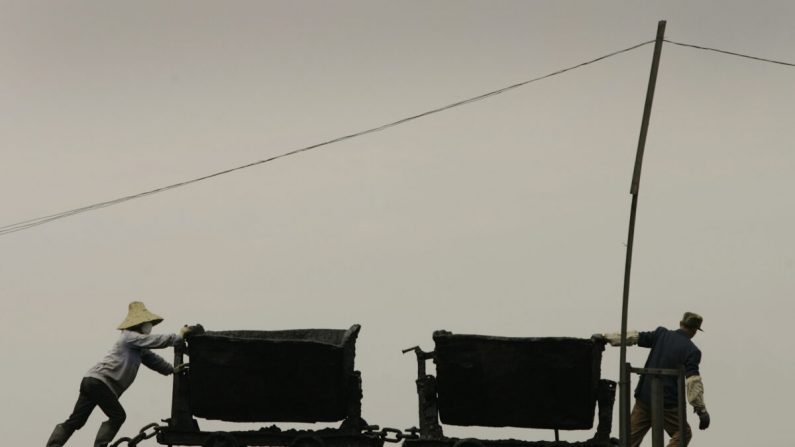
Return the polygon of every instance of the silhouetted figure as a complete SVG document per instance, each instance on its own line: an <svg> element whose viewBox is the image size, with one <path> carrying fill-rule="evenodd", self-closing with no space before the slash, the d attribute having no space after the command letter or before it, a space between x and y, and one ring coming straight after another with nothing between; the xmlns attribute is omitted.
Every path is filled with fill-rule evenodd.
<svg viewBox="0 0 795 447"><path fill-rule="evenodd" d="M710 417L706 409L703 397L703 385L699 370L701 352L691 340L701 328L703 319L700 315L687 311L681 320L679 329L671 330L661 327L649 332L627 331L627 345L637 345L652 349L643 368L655 368L674 369L684 365L685 370L687 399L700 419L699 428L703 430L709 427ZM651 426L651 380L642 374L634 394L636 401L630 417L630 447L638 447ZM678 447L682 435L679 431L678 400L678 381L674 376L663 378L664 416L664 428L670 437L668 447ZM620 333L609 334L596 334L595 337L604 337L607 342L614 346L621 346ZM685 422L685 444L688 444L692 436L690 426Z"/></svg>
<svg viewBox="0 0 795 447"><path fill-rule="evenodd" d="M126 418L126 414L118 399L134 380L141 363L165 376L174 373L172 365L150 350L175 346L190 330L184 326L178 334L151 334L152 327L162 322L162 318L148 311L142 302L130 302L127 318L117 328L122 331L120 336L106 356L86 373L81 382L79 395L73 411L67 420L56 426L47 442L46 447L63 447L74 431L84 426L94 408L98 406L109 418L101 424L94 443L94 447L105 447L112 441Z"/></svg>

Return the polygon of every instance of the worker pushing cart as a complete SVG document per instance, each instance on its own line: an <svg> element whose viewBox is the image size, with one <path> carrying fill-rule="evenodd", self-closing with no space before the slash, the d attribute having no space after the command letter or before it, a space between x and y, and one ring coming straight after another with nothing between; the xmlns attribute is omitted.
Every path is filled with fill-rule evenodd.
<svg viewBox="0 0 795 447"><path fill-rule="evenodd" d="M163 318L147 310L142 302L135 301L129 304L128 313L125 319L118 327L121 332L120 336L106 356L86 373L81 382L79 395L71 415L63 422L56 426L47 442L46 447L63 447L73 433L84 426L94 408L98 406L109 418L100 425L93 447L106 447L113 439L126 419L125 411L119 402L119 398L134 380L141 364L163 375L172 375L175 371L172 365L150 350L176 346L191 330L186 326L181 328L179 334L151 334L152 327L162 322Z"/></svg>
<svg viewBox="0 0 795 447"><path fill-rule="evenodd" d="M651 349L644 368L673 368L684 367L685 381L688 401L699 418L699 429L704 430L710 426L710 417L705 405L703 396L704 390L699 368L702 353L691 340L701 330L703 319L700 315L690 312L685 312L677 330L671 330L661 327L649 332L627 331L627 345L636 345ZM630 434L629 447L638 447L652 425L650 405L652 392L650 380L642 375L635 391L636 401L630 416ZM664 429L670 435L669 447L680 446L680 438L684 435L685 445L689 444L692 434L688 424L684 422L684 434L680 433L677 407L678 395L678 385L674 377L667 377L663 387L664 405ZM594 337L604 339L613 346L621 346L621 333L616 333L594 334Z"/></svg>

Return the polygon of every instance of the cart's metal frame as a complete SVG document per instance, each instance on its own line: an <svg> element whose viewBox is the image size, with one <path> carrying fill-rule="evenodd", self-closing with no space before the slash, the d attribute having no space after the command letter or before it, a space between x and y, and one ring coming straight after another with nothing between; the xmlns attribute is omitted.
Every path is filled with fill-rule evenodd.
<svg viewBox="0 0 795 447"><path fill-rule="evenodd" d="M559 441L559 430L555 429L555 441L488 440L469 438L449 438L444 435L442 426L439 421L439 414L436 376L427 374L426 361L434 359L435 351L426 352L416 346L402 351L406 353L413 351L416 355L417 365L417 378L416 383L418 399L419 428L408 429L416 436L404 440L404 447L530 447L571 446L594 447L613 446L615 440L609 437L612 426L612 415L616 392L616 382L603 379L599 381L598 402L599 421L595 436L585 442L573 442Z"/></svg>
<svg viewBox="0 0 795 447"><path fill-rule="evenodd" d="M157 432L158 444L172 446L233 447L266 446L287 447L382 447L384 442L382 434L376 431L378 427L368 426L361 416L361 401L362 395L361 378L358 371L354 372L355 385L351 389L355 395L350 399L346 417L338 428L326 428L318 430L282 430L277 425L252 431L226 431L216 432L202 431L192 413L190 403L190 393L188 377L189 365L179 373L174 374L172 395L171 416L167 421L168 425ZM183 365L186 352L186 345L181 343L174 347L174 368Z"/></svg>

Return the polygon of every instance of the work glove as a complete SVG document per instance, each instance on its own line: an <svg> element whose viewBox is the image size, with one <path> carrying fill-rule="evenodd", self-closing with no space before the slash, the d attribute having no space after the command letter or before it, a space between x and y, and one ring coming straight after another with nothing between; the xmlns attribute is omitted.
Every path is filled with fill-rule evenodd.
<svg viewBox="0 0 795 447"><path fill-rule="evenodd" d="M613 333L601 333L593 334L591 338L592 340L609 344L612 346L621 346L621 332L615 332ZM628 346L637 344L639 337L639 331L627 331L627 344Z"/></svg>
<svg viewBox="0 0 795 447"><path fill-rule="evenodd" d="M698 413L699 421L699 428L700 430L704 430L708 428L710 424L710 417L708 412L707 412L705 408L704 410Z"/></svg>
<svg viewBox="0 0 795 447"><path fill-rule="evenodd" d="M191 332L192 328L187 325L185 325L179 330L179 334L182 339L185 339L187 335Z"/></svg>
<svg viewBox="0 0 795 447"><path fill-rule="evenodd" d="M175 374L179 374L189 369L189 364L185 363L182 363L174 367L173 373Z"/></svg>

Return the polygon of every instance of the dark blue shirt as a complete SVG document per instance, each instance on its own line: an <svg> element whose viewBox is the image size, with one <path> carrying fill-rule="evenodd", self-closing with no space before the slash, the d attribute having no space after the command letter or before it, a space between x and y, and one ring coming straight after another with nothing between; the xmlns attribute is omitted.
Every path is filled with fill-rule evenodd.
<svg viewBox="0 0 795 447"><path fill-rule="evenodd" d="M699 364L701 360L701 352L682 329L673 331L659 326L654 332L640 332L638 346L652 348L645 364L645 368L658 368L677 369L682 365L685 369L685 377L699 375ZM664 406L668 408L677 406L678 400L678 382L675 376L663 376ZM634 394L637 399L648 405L651 403L651 378L642 374Z"/></svg>

